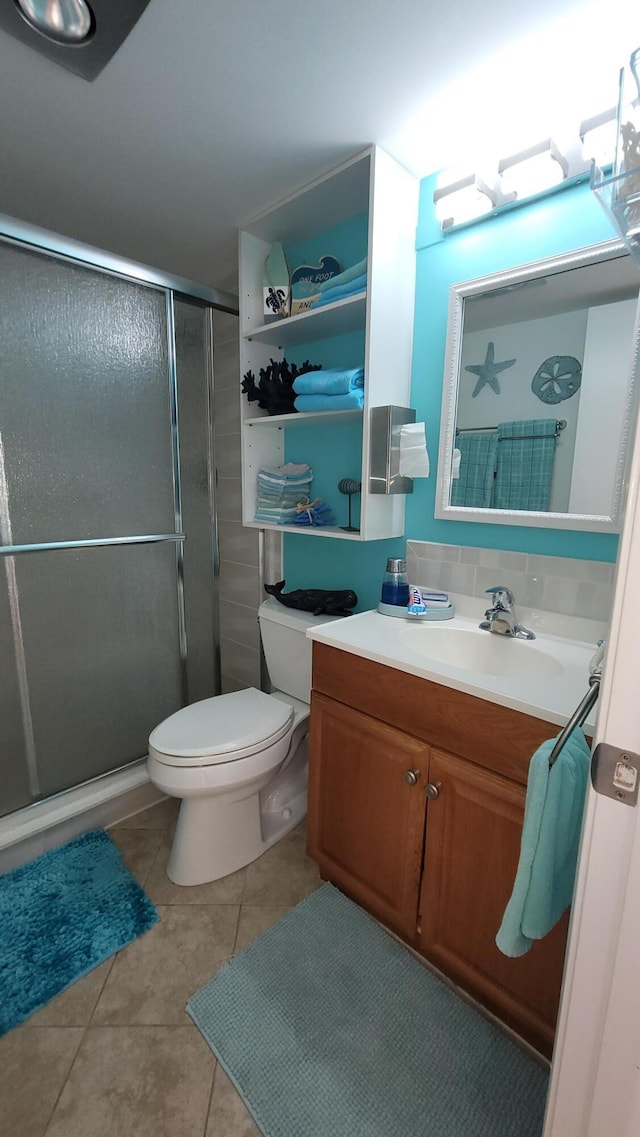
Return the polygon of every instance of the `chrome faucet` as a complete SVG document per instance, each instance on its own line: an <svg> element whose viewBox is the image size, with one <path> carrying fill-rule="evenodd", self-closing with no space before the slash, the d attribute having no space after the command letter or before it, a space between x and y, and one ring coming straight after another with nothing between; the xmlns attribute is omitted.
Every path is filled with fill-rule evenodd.
<svg viewBox="0 0 640 1137"><path fill-rule="evenodd" d="M485 611L485 620L480 623L480 628L492 632L521 639L532 640L536 638L534 632L518 624L516 619L514 597L511 591L506 586L495 586L485 591L492 596L492 606Z"/></svg>

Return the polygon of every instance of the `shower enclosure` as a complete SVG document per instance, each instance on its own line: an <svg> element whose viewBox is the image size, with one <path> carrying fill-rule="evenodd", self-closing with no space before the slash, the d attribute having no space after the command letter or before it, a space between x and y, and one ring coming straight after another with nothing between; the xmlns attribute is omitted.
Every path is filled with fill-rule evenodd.
<svg viewBox="0 0 640 1137"><path fill-rule="evenodd" d="M123 767L146 755L148 734L159 721L188 702L217 693L219 686L215 600L216 548L211 418L212 360L211 308L232 309L233 298L175 281L69 242L61 249L52 238L44 248L38 231L13 228L3 219L0 246L0 816Z"/></svg>

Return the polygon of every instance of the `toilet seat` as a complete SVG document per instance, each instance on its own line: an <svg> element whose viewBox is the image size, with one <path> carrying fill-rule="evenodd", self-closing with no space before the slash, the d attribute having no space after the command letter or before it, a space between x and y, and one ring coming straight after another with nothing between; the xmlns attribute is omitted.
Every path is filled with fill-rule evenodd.
<svg viewBox="0 0 640 1137"><path fill-rule="evenodd" d="M294 717L293 707L254 688L244 690L199 701L176 712L154 729L149 738L149 750L162 764L176 766L208 766L236 761L271 747L290 731Z"/></svg>

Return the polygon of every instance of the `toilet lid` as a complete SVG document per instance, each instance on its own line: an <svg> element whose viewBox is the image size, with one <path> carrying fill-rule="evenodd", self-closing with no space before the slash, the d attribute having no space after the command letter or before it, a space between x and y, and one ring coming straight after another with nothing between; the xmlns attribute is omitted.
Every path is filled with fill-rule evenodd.
<svg viewBox="0 0 640 1137"><path fill-rule="evenodd" d="M288 729L295 713L291 706L254 688L243 690L199 701L180 710L159 724L150 735L149 744L157 751L173 758L192 759L206 758L212 763L250 754L281 737Z"/></svg>

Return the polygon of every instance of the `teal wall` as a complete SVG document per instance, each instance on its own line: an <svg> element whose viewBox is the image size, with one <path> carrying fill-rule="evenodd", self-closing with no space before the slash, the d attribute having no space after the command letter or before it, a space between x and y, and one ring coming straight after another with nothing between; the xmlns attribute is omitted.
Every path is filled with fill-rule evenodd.
<svg viewBox="0 0 640 1137"><path fill-rule="evenodd" d="M407 496L406 538L614 562L617 554L617 536L608 534L441 520L434 519L436 473L449 293L450 285L607 240L616 234L587 184L574 185L529 205L505 210L499 215L443 236L435 220L432 199L435 183L434 177L422 181L417 238L417 269L411 405L416 409L418 421L426 421L432 474L429 479L416 480L413 495ZM405 538L359 544L333 539L285 534L284 568L288 588L311 587L352 587L359 594L359 609L375 607L387 556L404 556ZM321 467L328 484L330 479L331 453L329 444ZM348 475L336 469L335 480ZM314 492L322 493L322 486L314 484Z"/></svg>

